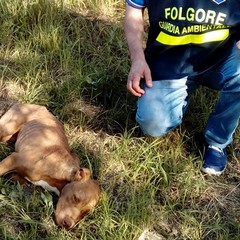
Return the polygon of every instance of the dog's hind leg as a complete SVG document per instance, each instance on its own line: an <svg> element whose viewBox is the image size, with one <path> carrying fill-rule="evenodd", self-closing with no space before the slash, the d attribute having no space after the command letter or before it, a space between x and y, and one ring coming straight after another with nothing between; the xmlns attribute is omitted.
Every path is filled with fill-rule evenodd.
<svg viewBox="0 0 240 240"><path fill-rule="evenodd" d="M1 161L0 162L0 176L4 174L15 170L16 169L17 159L17 153L13 152L15 153L13 153L5 158Z"/></svg>
<svg viewBox="0 0 240 240"><path fill-rule="evenodd" d="M21 109L21 104L14 104L0 119L0 142L4 142L8 141L11 137L19 131L22 125L26 122L26 118L24 114L20 111Z"/></svg>
<svg viewBox="0 0 240 240"><path fill-rule="evenodd" d="M52 116L45 107L37 105L31 104L27 104L15 103L0 119L0 142L5 142L9 140L15 134L20 130L23 124L30 121L38 118L42 116L43 114L44 118L47 112L50 116Z"/></svg>

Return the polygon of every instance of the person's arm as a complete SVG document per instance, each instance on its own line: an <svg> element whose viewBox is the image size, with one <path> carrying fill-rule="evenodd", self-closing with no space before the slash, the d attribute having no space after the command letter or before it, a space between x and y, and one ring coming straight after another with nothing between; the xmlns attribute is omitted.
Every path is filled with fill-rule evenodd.
<svg viewBox="0 0 240 240"><path fill-rule="evenodd" d="M144 23L143 13L143 9L139 9L131 7L132 6L127 6L126 11L124 26L125 34L127 41L130 54L131 62L131 67L128 78L127 85L128 90L134 95L139 97L144 94L144 90L140 86L140 82L141 78L144 78L146 83L147 87L152 87L152 82L151 73L148 65L145 59L143 45Z"/></svg>

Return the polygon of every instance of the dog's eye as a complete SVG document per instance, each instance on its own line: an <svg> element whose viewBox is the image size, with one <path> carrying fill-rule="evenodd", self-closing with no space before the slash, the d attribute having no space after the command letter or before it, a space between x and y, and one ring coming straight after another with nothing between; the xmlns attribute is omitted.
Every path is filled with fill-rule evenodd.
<svg viewBox="0 0 240 240"><path fill-rule="evenodd" d="M74 194L72 197L72 202L74 203L78 203L79 201L79 200L78 196Z"/></svg>

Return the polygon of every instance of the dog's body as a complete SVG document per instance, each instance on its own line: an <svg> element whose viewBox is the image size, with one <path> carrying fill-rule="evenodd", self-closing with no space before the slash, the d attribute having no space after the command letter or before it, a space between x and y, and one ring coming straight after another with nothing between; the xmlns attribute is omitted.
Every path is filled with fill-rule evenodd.
<svg viewBox="0 0 240 240"><path fill-rule="evenodd" d="M0 176L11 171L15 171L22 177L35 184L43 187L54 192L60 196L55 214L57 223L67 228L71 228L88 212L96 205L99 198L100 189L97 182L91 179L89 170L84 168L80 168L79 164L79 160L75 154L71 153L62 123L43 106L28 104L15 104L4 114L0 120L0 141L7 141L17 134L15 146L15 152L4 159L0 163Z"/></svg>

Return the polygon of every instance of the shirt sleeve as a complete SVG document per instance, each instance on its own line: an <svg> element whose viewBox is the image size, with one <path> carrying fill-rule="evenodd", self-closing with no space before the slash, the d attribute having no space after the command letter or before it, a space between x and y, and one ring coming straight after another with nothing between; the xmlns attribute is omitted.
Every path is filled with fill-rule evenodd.
<svg viewBox="0 0 240 240"><path fill-rule="evenodd" d="M129 6L140 9L145 8L145 0L126 0L126 2Z"/></svg>

